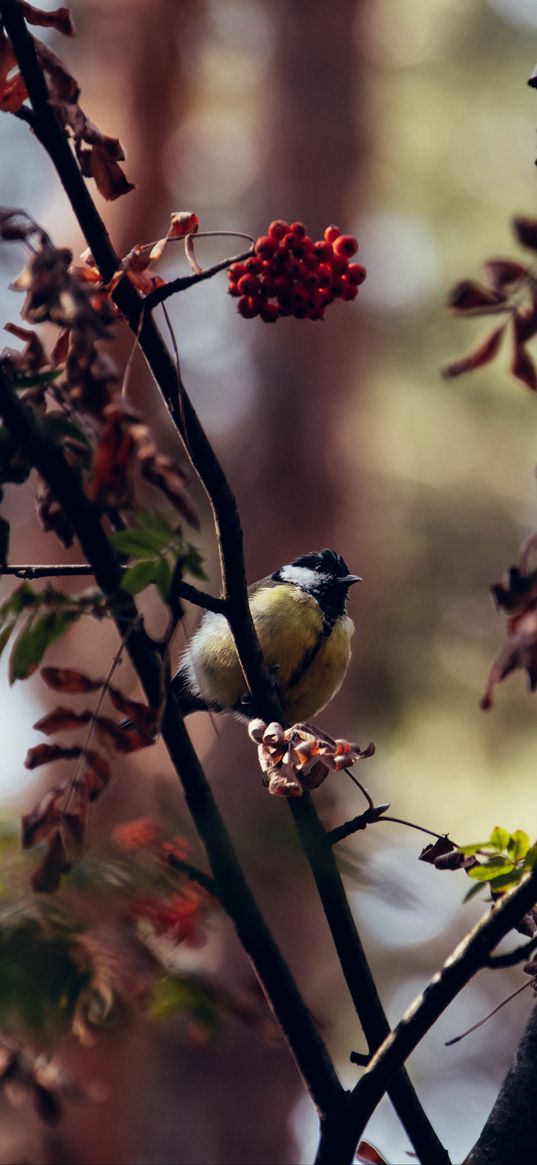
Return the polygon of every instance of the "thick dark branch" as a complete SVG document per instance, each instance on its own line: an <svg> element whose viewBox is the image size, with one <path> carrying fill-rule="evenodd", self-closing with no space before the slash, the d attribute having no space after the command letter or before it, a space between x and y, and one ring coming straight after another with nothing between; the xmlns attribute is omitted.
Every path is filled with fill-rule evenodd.
<svg viewBox="0 0 537 1165"><path fill-rule="evenodd" d="M507 893L462 941L424 992L413 1004L391 1034L379 1049L354 1089L353 1098L356 1116L356 1140L360 1138L367 1122L396 1072L452 1001L477 972L485 966L490 953L507 933L519 923L524 914L531 909L537 900L537 869L527 875L518 887Z"/></svg>
<svg viewBox="0 0 537 1165"><path fill-rule="evenodd" d="M467 1165L524 1165L534 1161L537 1141L537 1106L535 1102L535 1082L537 1074L537 1009L534 1008L510 1068L488 1119L477 1142L467 1160Z"/></svg>
<svg viewBox="0 0 537 1165"><path fill-rule="evenodd" d="M342 1089L327 1052L301 996L256 904L237 859L228 833L183 722L178 703L170 689L167 694L162 725L162 735L175 768L183 784L187 803L207 852L221 901L234 924L244 947L252 962L310 1093L321 1113L328 1111L341 1100ZM96 508L86 496L59 448L54 445L31 411L14 393L0 369L0 415L12 437L22 446L62 506L92 566L98 584L117 611L116 620L121 636L129 628L127 649L151 706L158 706L160 694L160 662L143 630L134 601L122 592L118 607L118 593L122 571L116 555L101 526Z"/></svg>
<svg viewBox="0 0 537 1165"><path fill-rule="evenodd" d="M327 834L319 819L309 796L293 799L289 803L303 846L311 868L348 988L367 1041L370 1052L374 1052L387 1037L390 1029L347 898L331 845L331 834ZM418 1099L406 1071L402 1070L390 1083L387 1090L396 1111L414 1147L419 1160L426 1165L449 1165L449 1156L439 1140ZM327 1125L322 1132L325 1140L330 1146L333 1132Z"/></svg>

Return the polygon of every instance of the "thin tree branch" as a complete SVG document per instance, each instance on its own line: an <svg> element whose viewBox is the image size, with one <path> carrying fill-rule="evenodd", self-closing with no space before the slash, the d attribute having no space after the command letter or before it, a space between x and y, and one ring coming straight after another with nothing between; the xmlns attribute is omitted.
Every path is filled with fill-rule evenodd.
<svg viewBox="0 0 537 1165"><path fill-rule="evenodd" d="M402 1019L378 1050L353 1091L353 1106L356 1120L355 1134L357 1143L369 1119L394 1075L446 1008L476 973L486 965L490 953L507 933L519 923L524 914L532 908L537 900L537 868L523 879L519 886L508 892L460 943L422 994L415 1000Z"/></svg>
<svg viewBox="0 0 537 1165"><path fill-rule="evenodd" d="M56 564L44 565L12 564L0 567L0 575L13 576L26 580L32 580L50 577L60 577L93 576L95 572L90 564ZM177 597L182 598L199 607L217 613L226 615L226 605L223 600L184 581L179 581L176 585ZM122 570L127 569L122 564Z"/></svg>
<svg viewBox="0 0 537 1165"><path fill-rule="evenodd" d="M251 960L310 1094L322 1115L341 1099L342 1089L326 1049L287 967L259 910L236 857L230 838L183 722L178 701L169 689L163 714L162 735L175 768L183 784L187 803L207 852L220 898L238 933L244 948ZM158 659L140 623L136 607L130 596L118 591L121 581L121 566L101 526L95 506L89 501L59 448L50 439L29 408L18 399L0 369L0 414L11 436L22 446L62 506L94 571L99 586L111 601L120 635L130 628L127 649L151 706L158 707L160 688L160 667Z"/></svg>
<svg viewBox="0 0 537 1165"><path fill-rule="evenodd" d="M487 959L484 965L489 968L495 969L506 968L514 966L528 958L537 947L537 935L525 943L520 945L513 950L505 954L496 956L490 955Z"/></svg>
<svg viewBox="0 0 537 1165"><path fill-rule="evenodd" d="M207 874L191 863L179 857L173 853L167 855L167 863L175 870L186 875L192 881L197 883L212 896L219 900L218 888L214 878Z"/></svg>
<svg viewBox="0 0 537 1165"><path fill-rule="evenodd" d="M177 278L168 282L163 286L159 286L149 293L146 300L147 308L151 309L164 302L174 294L185 290L203 281L211 278L218 273L228 268L231 264L244 260L253 254L253 246L235 256L227 258L207 268L196 274Z"/></svg>

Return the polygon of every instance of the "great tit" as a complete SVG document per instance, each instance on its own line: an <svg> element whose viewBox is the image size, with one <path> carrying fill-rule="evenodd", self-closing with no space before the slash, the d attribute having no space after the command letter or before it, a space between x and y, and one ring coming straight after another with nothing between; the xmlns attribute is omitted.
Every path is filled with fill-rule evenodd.
<svg viewBox="0 0 537 1165"><path fill-rule="evenodd" d="M290 724L308 720L328 704L342 684L350 659L350 642L355 626L346 613L349 586L362 579L350 573L344 559L332 549L304 554L248 588L249 604L262 652L281 704L283 719ZM257 714L251 704L228 623L223 615L207 611L181 659L173 684L185 716L197 710L230 711L245 720Z"/></svg>

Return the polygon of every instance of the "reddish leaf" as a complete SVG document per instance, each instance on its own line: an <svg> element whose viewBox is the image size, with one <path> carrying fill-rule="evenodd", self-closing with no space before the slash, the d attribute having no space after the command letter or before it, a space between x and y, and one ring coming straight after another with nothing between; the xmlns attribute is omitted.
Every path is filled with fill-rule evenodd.
<svg viewBox="0 0 537 1165"><path fill-rule="evenodd" d="M45 11L36 8L26 0L20 0L20 7L26 20L35 26L50 27L63 34L70 37L75 35L75 28L69 10L65 7L61 7L55 10Z"/></svg>
<svg viewBox="0 0 537 1165"><path fill-rule="evenodd" d="M503 324L487 336L480 346L457 360L453 361L442 370L442 375L448 380L487 364L494 358L499 349L504 332Z"/></svg>
<svg viewBox="0 0 537 1165"><path fill-rule="evenodd" d="M134 729L123 728L118 724L106 717L95 717L95 728L97 737L104 748L126 754L149 746L154 742L152 738Z"/></svg>
<svg viewBox="0 0 537 1165"><path fill-rule="evenodd" d="M50 763L59 759L73 759L79 757L82 753L82 746L66 747L56 744L47 744L43 743L28 750L24 764L26 768L32 770L41 765Z"/></svg>
<svg viewBox="0 0 537 1165"><path fill-rule="evenodd" d="M36 892L54 892L58 887L62 874L69 870L70 864L66 857L60 832L56 831L51 838L45 855L34 871L31 880L32 889Z"/></svg>
<svg viewBox="0 0 537 1165"><path fill-rule="evenodd" d="M534 292L532 299L532 304L525 310L518 310L515 314L513 318L515 337L515 341L517 345L523 344L537 334L537 298Z"/></svg>
<svg viewBox="0 0 537 1165"><path fill-rule="evenodd" d="M80 89L78 84L63 62L52 49L41 40L34 40L36 52L41 65L48 77L51 99L53 103L60 102L76 105L80 94Z"/></svg>
<svg viewBox="0 0 537 1165"><path fill-rule="evenodd" d="M200 520L196 509L185 487L185 473L181 466L165 455L160 454L145 458L142 463L142 475L155 486L162 490L178 511L194 529L200 529Z"/></svg>
<svg viewBox="0 0 537 1165"><path fill-rule="evenodd" d="M478 314L480 309L487 310L500 304L506 298L500 293L472 280L466 280L458 283L451 290L448 297L448 306L454 310L462 312L474 311Z"/></svg>
<svg viewBox="0 0 537 1165"><path fill-rule="evenodd" d="M78 729L81 725L86 724L92 718L92 714L88 709L78 714L69 708L59 706L36 722L33 726L37 731L41 731L48 736L60 731L69 731Z"/></svg>
<svg viewBox="0 0 537 1165"><path fill-rule="evenodd" d="M158 713L145 704L129 699L118 689L109 686L109 697L114 707L132 722L134 727L147 737L153 737L156 733L158 721Z"/></svg>
<svg viewBox="0 0 537 1165"><path fill-rule="evenodd" d="M537 371L534 362L522 344L516 344L511 369L512 374L518 379L522 381L531 391L537 391Z"/></svg>
<svg viewBox="0 0 537 1165"><path fill-rule="evenodd" d="M19 371L24 371L31 372L39 370L48 362L44 348L40 338L32 329L27 329L9 322L4 325L6 331L24 341L25 346L22 352L18 353L19 357Z"/></svg>
<svg viewBox="0 0 537 1165"><path fill-rule="evenodd" d="M10 43L2 34L0 41L0 110L13 113L18 112L28 95L25 83L17 67L17 61ZM16 74L11 75L16 68Z"/></svg>
<svg viewBox="0 0 537 1165"><path fill-rule="evenodd" d="M24 849L30 848L51 837L52 833L59 827L61 816L61 808L65 799L67 783L63 783L48 790L29 813L21 817L22 835L21 842Z"/></svg>
<svg viewBox="0 0 537 1165"><path fill-rule="evenodd" d="M87 765L80 781L86 788L89 801L93 801L97 799L106 787L110 779L111 773L106 761L101 755L89 749L86 754ZM98 759L97 764L92 763L90 756Z"/></svg>
<svg viewBox="0 0 537 1165"><path fill-rule="evenodd" d="M356 1157L356 1162L362 1165L387 1165L387 1161L369 1141L361 1141L358 1146Z"/></svg>
<svg viewBox="0 0 537 1165"><path fill-rule="evenodd" d="M87 160L90 176L94 178L99 191L106 200L113 201L134 189L134 185L128 181L115 156L115 150L110 148L107 143L112 142L119 147L117 140L107 139L94 144L89 147Z"/></svg>
<svg viewBox="0 0 537 1165"><path fill-rule="evenodd" d="M44 667L40 669L40 674L46 684L54 690L74 694L91 692L99 690L103 685L103 680L94 680L75 669L51 667Z"/></svg>
<svg viewBox="0 0 537 1165"><path fill-rule="evenodd" d="M65 328L60 333L50 353L50 363L52 368L56 368L60 365L65 363L69 351L70 333L70 329Z"/></svg>
<svg viewBox="0 0 537 1165"><path fill-rule="evenodd" d="M484 265L484 270L493 288L497 290L502 290L527 275L528 268L515 260L499 258L501 259L488 259Z"/></svg>
<svg viewBox="0 0 537 1165"><path fill-rule="evenodd" d="M525 216L520 216L513 219L512 225L515 235L522 246L532 250L537 250L537 219Z"/></svg>

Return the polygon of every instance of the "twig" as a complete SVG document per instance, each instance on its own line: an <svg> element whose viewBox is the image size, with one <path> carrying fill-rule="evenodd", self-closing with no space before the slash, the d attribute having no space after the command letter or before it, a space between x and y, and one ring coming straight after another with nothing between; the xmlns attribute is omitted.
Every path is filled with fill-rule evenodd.
<svg viewBox="0 0 537 1165"><path fill-rule="evenodd" d="M369 824L380 822L390 822L400 824L434 837L438 840L448 840L446 834L441 834L413 822L396 817L386 815L385 810L389 808L389 804L379 806L372 806L372 810L368 810L364 813L331 830L328 834L331 844L333 845L359 831L364 829Z"/></svg>
<svg viewBox="0 0 537 1165"><path fill-rule="evenodd" d="M145 301L149 310L162 303L173 295L212 277L223 270L227 269L231 264L241 261L252 255L254 249L250 248L235 256L227 258L197 273L188 276L178 277L155 289L148 294Z"/></svg>
<svg viewBox="0 0 537 1165"><path fill-rule="evenodd" d="M7 566L0 566L0 575L13 576L26 580L31 580L49 577L94 576L94 569L92 565L86 564L60 564L42 565L14 564ZM215 613L226 614L226 605L223 600L184 581L179 581L176 587L178 597L182 598L197 606ZM121 570L127 569L124 565Z"/></svg>
<svg viewBox="0 0 537 1165"><path fill-rule="evenodd" d="M508 968L516 965L529 957L537 947L537 934L526 943L520 945L511 951L502 955L494 956L490 955L484 965L492 969Z"/></svg>

